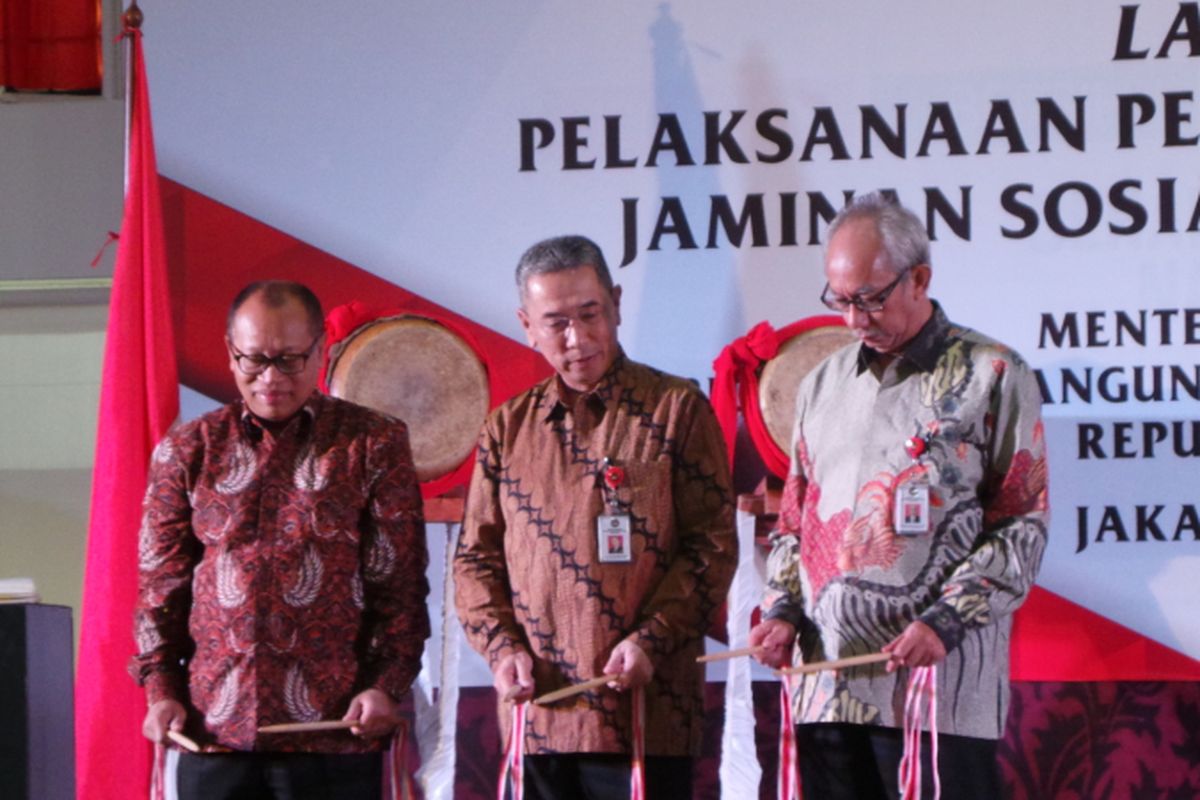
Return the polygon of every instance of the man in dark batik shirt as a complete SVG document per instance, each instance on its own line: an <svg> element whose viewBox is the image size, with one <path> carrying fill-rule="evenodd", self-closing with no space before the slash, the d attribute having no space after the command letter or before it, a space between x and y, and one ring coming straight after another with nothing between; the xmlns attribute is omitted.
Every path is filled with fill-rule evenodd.
<svg viewBox="0 0 1200 800"><path fill-rule="evenodd" d="M242 797L379 799L383 738L397 725L397 701L415 678L429 626L425 604L427 562L420 495L404 423L317 392L323 340L323 317L317 297L298 283L272 282L249 285L235 300L229 314L226 339L230 368L243 399L172 429L153 454L139 547L140 593L134 616L139 653L130 668L147 691L146 737L164 743L168 730L184 732L210 752L180 755L178 782L180 800ZM259 734L262 725L327 719L354 721L350 731L281 735Z"/></svg>

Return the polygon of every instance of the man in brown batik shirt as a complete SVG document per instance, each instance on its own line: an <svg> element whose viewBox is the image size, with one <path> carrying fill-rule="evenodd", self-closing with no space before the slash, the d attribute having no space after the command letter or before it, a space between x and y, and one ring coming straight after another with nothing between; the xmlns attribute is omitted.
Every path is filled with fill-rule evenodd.
<svg viewBox="0 0 1200 800"><path fill-rule="evenodd" d="M602 254L593 241L573 236L547 240L530 248L518 262L519 318L531 345L545 356L557 374L493 411L482 431L454 568L458 611L471 644L486 657L492 669L505 731L514 703L607 673L619 676L606 687L548 705L530 706L525 735L526 797L621 797L628 789L632 741L630 688L644 688L647 796L690 797L691 758L697 755L702 730L703 670L694 660L702 651L703 634L725 596L735 565L736 551L730 483L723 439L707 400L693 384L628 360L618 343L620 287L614 287Z"/></svg>

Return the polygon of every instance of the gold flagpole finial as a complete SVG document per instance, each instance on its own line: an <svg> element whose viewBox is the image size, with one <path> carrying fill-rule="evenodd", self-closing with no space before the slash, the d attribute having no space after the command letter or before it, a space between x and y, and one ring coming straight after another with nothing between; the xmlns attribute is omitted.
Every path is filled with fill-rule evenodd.
<svg viewBox="0 0 1200 800"><path fill-rule="evenodd" d="M125 27L133 29L140 29L144 18L144 14L137 4L137 0L133 0L123 15L123 20Z"/></svg>

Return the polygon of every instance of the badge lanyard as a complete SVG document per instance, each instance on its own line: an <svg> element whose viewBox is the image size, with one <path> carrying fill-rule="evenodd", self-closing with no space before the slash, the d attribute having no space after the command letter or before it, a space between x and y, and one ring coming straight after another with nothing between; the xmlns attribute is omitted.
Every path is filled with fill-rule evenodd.
<svg viewBox="0 0 1200 800"><path fill-rule="evenodd" d="M928 437L914 436L906 440L904 448L912 463L908 476L897 482L893 497L894 511L893 527L896 533L902 536L920 536L930 532L930 487L927 475L920 465L920 460L928 448Z"/></svg>
<svg viewBox="0 0 1200 800"><path fill-rule="evenodd" d="M605 511L597 517L596 523L598 560L602 563L628 563L632 561L631 515L622 510L619 500L619 491L626 486L627 475L624 469L612 462L608 457L602 461L600 475Z"/></svg>

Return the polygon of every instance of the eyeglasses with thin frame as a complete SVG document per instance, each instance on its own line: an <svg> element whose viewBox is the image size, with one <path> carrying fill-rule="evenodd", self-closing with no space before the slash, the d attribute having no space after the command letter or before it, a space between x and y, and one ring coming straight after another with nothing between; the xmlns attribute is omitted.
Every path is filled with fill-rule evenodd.
<svg viewBox="0 0 1200 800"><path fill-rule="evenodd" d="M821 302L832 310L841 313L845 313L852 307L864 313L875 313L881 311L890 295L902 280L911 272L911 267L904 270L890 283L874 294L864 296L858 295L848 298L842 297L832 294L830 285L826 283L820 298Z"/></svg>
<svg viewBox="0 0 1200 800"><path fill-rule="evenodd" d="M600 304L587 306L576 314L556 314L541 321L540 326L544 332L549 335L560 336L565 335L570 327L583 328L591 328L605 321L609 317Z"/></svg>
<svg viewBox="0 0 1200 800"><path fill-rule="evenodd" d="M319 334L303 352L297 353L284 353L274 356L268 356L261 354L244 354L239 352L230 341L229 346L233 357L240 371L247 375L260 375L272 366L281 374L290 375L300 373L305 369L308 360L321 337Z"/></svg>

